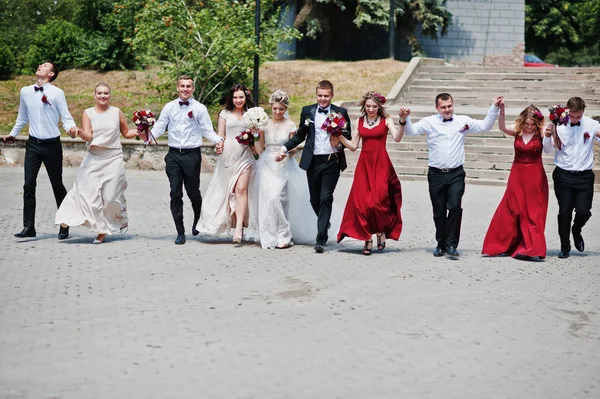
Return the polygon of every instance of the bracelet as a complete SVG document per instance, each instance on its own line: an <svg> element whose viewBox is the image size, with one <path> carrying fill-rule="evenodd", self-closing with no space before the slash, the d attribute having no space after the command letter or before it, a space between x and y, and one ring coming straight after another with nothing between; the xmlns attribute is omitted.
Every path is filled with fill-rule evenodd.
<svg viewBox="0 0 600 399"><path fill-rule="evenodd" d="M406 120L405 122L399 121L399 124L403 126L406 125Z"/></svg>

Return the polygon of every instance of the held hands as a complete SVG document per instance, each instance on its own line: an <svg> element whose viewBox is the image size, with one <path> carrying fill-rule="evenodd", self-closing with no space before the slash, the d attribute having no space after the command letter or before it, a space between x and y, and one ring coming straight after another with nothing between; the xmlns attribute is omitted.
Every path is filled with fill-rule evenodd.
<svg viewBox="0 0 600 399"><path fill-rule="evenodd" d="M399 116L401 121L404 122L406 119L410 114L410 109L406 107L400 107L399 112Z"/></svg>
<svg viewBox="0 0 600 399"><path fill-rule="evenodd" d="M504 97L503 96L499 96L495 98L493 102L493 105L500 107L501 102L503 105L503 101Z"/></svg>
<svg viewBox="0 0 600 399"><path fill-rule="evenodd" d="M549 123L546 127L544 134L545 134L545 137L550 137L554 134L555 126L551 123Z"/></svg>
<svg viewBox="0 0 600 399"><path fill-rule="evenodd" d="M69 129L68 133L71 138L75 138L78 134L79 133L79 129L78 128L74 126Z"/></svg>
<svg viewBox="0 0 600 399"><path fill-rule="evenodd" d="M217 154L219 155L223 153L224 140L220 140L219 143L216 143L214 148L215 148L216 155Z"/></svg>
<svg viewBox="0 0 600 399"><path fill-rule="evenodd" d="M287 155L283 150L279 150L281 151L275 156L275 161L278 162L282 161Z"/></svg>
<svg viewBox="0 0 600 399"><path fill-rule="evenodd" d="M10 135L6 136L2 139L5 144L12 144L14 143L16 138L13 136Z"/></svg>

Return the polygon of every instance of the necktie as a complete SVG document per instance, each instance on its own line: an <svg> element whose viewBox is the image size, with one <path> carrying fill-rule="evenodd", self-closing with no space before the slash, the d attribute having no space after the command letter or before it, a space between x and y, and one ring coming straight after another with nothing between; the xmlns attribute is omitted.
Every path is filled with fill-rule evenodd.
<svg viewBox="0 0 600 399"><path fill-rule="evenodd" d="M43 91L43 87L34 86L35 92L40 91L44 92Z"/></svg>
<svg viewBox="0 0 600 399"><path fill-rule="evenodd" d="M329 112L327 111L329 110L318 107L318 112L321 113L327 114Z"/></svg>
<svg viewBox="0 0 600 399"><path fill-rule="evenodd" d="M582 124L580 122L574 123L571 122L571 126L573 127L574 126L579 126Z"/></svg>
<svg viewBox="0 0 600 399"><path fill-rule="evenodd" d="M449 122L453 121L453 118L449 118L447 119L443 119L443 122Z"/></svg>
<svg viewBox="0 0 600 399"><path fill-rule="evenodd" d="M181 106L184 105L189 106L189 101L185 100L187 101L179 101L179 105Z"/></svg>

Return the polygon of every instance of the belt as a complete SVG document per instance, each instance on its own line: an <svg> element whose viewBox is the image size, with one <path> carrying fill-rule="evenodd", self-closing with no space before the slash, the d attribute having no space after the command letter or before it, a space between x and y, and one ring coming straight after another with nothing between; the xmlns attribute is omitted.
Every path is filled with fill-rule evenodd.
<svg viewBox="0 0 600 399"><path fill-rule="evenodd" d="M326 154L314 154L313 157L314 159L321 160L326 159L328 160L333 157L331 156L335 157L336 160L338 156L334 151L334 153Z"/></svg>
<svg viewBox="0 0 600 399"><path fill-rule="evenodd" d="M430 166L429 169L432 171L440 173L448 173L463 169L463 168L462 164L461 166L454 168L442 168L442 169Z"/></svg>
<svg viewBox="0 0 600 399"><path fill-rule="evenodd" d="M41 144L47 144L56 142L60 142L60 136L54 137L55 138L43 139L37 138L33 136L29 136L28 142L29 141L30 141Z"/></svg>
<svg viewBox="0 0 600 399"><path fill-rule="evenodd" d="M198 152L200 149L200 147L188 148L183 148L169 147L169 151L175 152L183 154L195 152Z"/></svg>
<svg viewBox="0 0 600 399"><path fill-rule="evenodd" d="M588 173L591 171L589 170L567 170L560 168L558 168L565 172L572 174L579 174Z"/></svg>

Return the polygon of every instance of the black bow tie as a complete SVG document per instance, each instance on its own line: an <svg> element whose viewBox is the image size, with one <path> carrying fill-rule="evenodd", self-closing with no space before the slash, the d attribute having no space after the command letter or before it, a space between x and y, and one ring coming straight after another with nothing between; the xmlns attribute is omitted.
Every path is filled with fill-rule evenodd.
<svg viewBox="0 0 600 399"><path fill-rule="evenodd" d="M329 110L318 107L318 112L321 113L327 114L329 112L327 111Z"/></svg>
<svg viewBox="0 0 600 399"><path fill-rule="evenodd" d="M448 119L443 119L443 122L452 122L453 120L453 118L446 118Z"/></svg>
<svg viewBox="0 0 600 399"><path fill-rule="evenodd" d="M189 101L185 100L187 101L179 101L179 105L182 106L184 105L189 106Z"/></svg>
<svg viewBox="0 0 600 399"><path fill-rule="evenodd" d="M34 88L35 92L40 91L44 92L43 91L43 87L34 86Z"/></svg>
<svg viewBox="0 0 600 399"><path fill-rule="evenodd" d="M580 122L574 123L570 122L572 123L570 124L572 127L575 126L579 126L582 124Z"/></svg>

